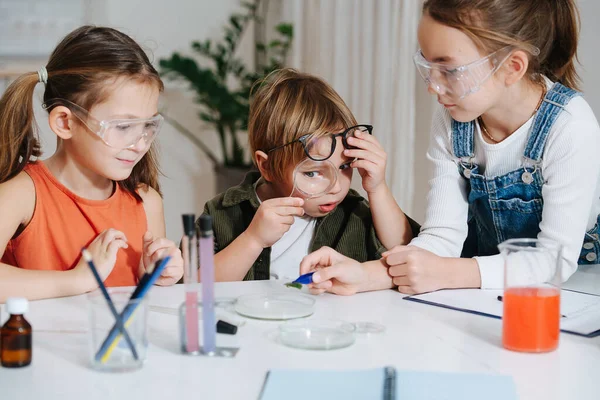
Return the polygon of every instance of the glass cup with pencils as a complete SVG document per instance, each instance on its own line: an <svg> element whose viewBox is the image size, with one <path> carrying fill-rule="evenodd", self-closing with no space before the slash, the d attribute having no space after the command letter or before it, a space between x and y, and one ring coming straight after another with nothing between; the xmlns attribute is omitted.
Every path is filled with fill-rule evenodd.
<svg viewBox="0 0 600 400"><path fill-rule="evenodd" d="M109 288L110 297L117 314L122 318L123 324L129 336L128 340L115 329L116 324L114 315L106 304L106 300L100 291L95 291L88 294L90 312L89 317L90 328L89 332L90 356L92 367L97 370L116 372L122 372L140 369L145 361L148 346L147 329L148 302L146 298L131 299L132 290L125 288ZM135 310L129 313L125 310ZM121 317L125 312L126 318ZM110 335L112 330L116 334ZM109 339L114 336L114 340Z"/></svg>
<svg viewBox="0 0 600 400"><path fill-rule="evenodd" d="M512 239L501 243L498 247L504 259L503 333L502 337L503 347L509 350L521 352L541 353L553 351L558 347L559 339L561 313L560 309L561 273L563 268L562 249L561 245L550 240L532 239Z"/></svg>

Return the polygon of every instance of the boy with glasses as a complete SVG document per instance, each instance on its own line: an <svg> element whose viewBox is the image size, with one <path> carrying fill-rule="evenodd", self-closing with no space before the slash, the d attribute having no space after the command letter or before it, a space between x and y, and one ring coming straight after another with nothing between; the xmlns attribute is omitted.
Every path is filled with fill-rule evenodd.
<svg viewBox="0 0 600 400"><path fill-rule="evenodd" d="M398 207L384 180L386 153L372 134L372 125L358 125L349 109L333 88L320 79L288 69L275 72L261 82L251 102L248 135L254 163L259 171L249 173L241 184L226 191L207 203L203 212L212 216L214 223L216 279L221 281L281 279L293 280L299 276L299 263L308 253L324 246L333 248L345 255L361 262L379 259L386 248L409 242L418 228ZM336 167L337 175L335 182L325 194L312 198L308 196L294 197L294 168L306 158L317 162L330 162ZM374 209L369 208L369 203L350 187L354 167L358 168L366 191ZM385 223L391 220L403 221L402 225Z"/></svg>

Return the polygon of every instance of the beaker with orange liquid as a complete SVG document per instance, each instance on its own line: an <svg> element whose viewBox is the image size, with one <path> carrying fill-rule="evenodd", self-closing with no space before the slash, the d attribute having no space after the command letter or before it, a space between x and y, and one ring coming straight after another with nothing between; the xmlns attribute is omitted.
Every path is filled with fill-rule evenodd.
<svg viewBox="0 0 600 400"><path fill-rule="evenodd" d="M512 239L502 243L498 247L504 258L505 270L503 305L503 331L502 340L504 348L514 351L538 353L554 351L558 346L560 327L560 299L561 273L563 261L561 257L562 245L549 240L529 239Z"/></svg>

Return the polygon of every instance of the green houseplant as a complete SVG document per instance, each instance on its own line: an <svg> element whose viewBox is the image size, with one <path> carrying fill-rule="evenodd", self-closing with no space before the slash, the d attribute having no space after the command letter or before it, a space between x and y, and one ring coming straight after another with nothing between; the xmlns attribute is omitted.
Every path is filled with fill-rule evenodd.
<svg viewBox="0 0 600 400"><path fill-rule="evenodd" d="M199 117L215 129L219 137L222 160L195 135L167 116L166 119L180 131L188 136L200 147L213 163L217 178L217 193L240 182L243 176L252 166L245 154L238 133L246 130L248 121L250 92L255 82L275 70L283 66L293 38L293 26L285 22L275 26L275 33L277 37L267 43L259 37L264 35L264 15L266 15L266 4L262 8L263 12L259 14L260 0L253 3L242 3L243 13L233 14L225 27L222 40L215 42L209 39L192 43L192 49L204 61L202 65L194 58L182 55L176 52L169 58L161 59L159 63L161 74L168 79L186 81L195 93L195 102L200 105ZM235 54L246 28L253 22L256 30L254 44L255 65L250 68Z"/></svg>

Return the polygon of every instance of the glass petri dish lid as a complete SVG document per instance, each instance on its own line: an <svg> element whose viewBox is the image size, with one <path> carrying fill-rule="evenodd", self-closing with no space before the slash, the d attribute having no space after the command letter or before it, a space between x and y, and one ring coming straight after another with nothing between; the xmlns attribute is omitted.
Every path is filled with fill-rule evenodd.
<svg viewBox="0 0 600 400"><path fill-rule="evenodd" d="M312 296L305 295L301 293L283 293L276 292L272 293L267 293L244 295L237 298L234 308L237 313L246 317L267 320L286 320L306 317L314 314L315 300Z"/></svg>
<svg viewBox="0 0 600 400"><path fill-rule="evenodd" d="M347 322L336 320L324 320L315 319L311 320L290 321L279 326L279 341L286 346L299 349L312 350L331 350L344 348L352 345L355 341L355 328L353 324Z"/></svg>
<svg viewBox="0 0 600 400"><path fill-rule="evenodd" d="M360 321L352 323L355 328L355 333L368 335L373 334L379 334L385 332L386 328L382 325L374 322L364 321Z"/></svg>

